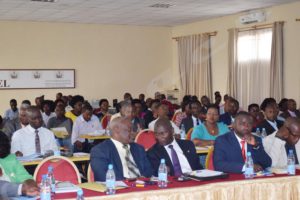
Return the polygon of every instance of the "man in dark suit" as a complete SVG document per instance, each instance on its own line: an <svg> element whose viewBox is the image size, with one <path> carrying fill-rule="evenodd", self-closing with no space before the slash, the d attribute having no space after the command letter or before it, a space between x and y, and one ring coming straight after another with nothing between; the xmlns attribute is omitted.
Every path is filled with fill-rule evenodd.
<svg viewBox="0 0 300 200"><path fill-rule="evenodd" d="M251 131L253 123L252 118L250 114L246 112L239 112L236 116L233 125L233 131L218 137L215 142L214 149L213 159L214 165L215 170L220 171L232 173L242 173L245 169L245 163L247 152L251 152L254 164L254 172L260 171L266 168L271 166L272 162L271 159L265 151L260 138L252 135Z"/></svg>
<svg viewBox="0 0 300 200"><path fill-rule="evenodd" d="M279 130L283 124L283 122L279 120L277 120L277 116L279 112L278 108L272 104L270 104L266 106L264 111L265 117L265 118L259 125L258 123L257 129L258 127L261 132L264 127L268 136L274 132Z"/></svg>
<svg viewBox="0 0 300 200"><path fill-rule="evenodd" d="M287 119L289 117L295 117L300 118L300 111L298 110L297 109L297 105L295 100L293 99L289 99L287 103L287 110L283 112L280 116L284 118L285 119Z"/></svg>
<svg viewBox="0 0 300 200"><path fill-rule="evenodd" d="M183 124L185 128L185 132L187 133L190 129L201 124L202 122L200 118L201 104L199 101L193 101L189 104L192 115L190 116L188 116L182 120L182 122L180 126Z"/></svg>
<svg viewBox="0 0 300 200"><path fill-rule="evenodd" d="M110 139L103 142L95 146L91 151L91 166L94 173L95 181L105 181L106 177L106 173L108 169L108 165L112 164L116 176L116 180L120 180L136 178L143 176L146 177L150 177L152 173L151 165L147 158L146 153L143 147L138 144L134 143L130 143L131 125L130 119L123 117L117 117L110 123L110 127L112 134Z"/></svg>
<svg viewBox="0 0 300 200"><path fill-rule="evenodd" d="M160 163L161 159L165 159L169 171L168 171L171 176L180 176L185 173L188 173L194 170L203 169L200 163L199 158L196 153L195 145L190 141L186 140L174 140L174 131L172 126L169 120L165 118L159 118L155 124L154 130L157 142L153 147L148 150L147 155L152 165L153 171L153 175L156 176L158 175L158 170Z"/></svg>
<svg viewBox="0 0 300 200"><path fill-rule="evenodd" d="M229 126L233 123L235 116L237 113L239 109L239 103L236 99L230 98L228 101L227 107L227 111L224 114L220 115L219 121L224 123L225 124Z"/></svg>
<svg viewBox="0 0 300 200"><path fill-rule="evenodd" d="M150 108L149 107L147 111L146 111L144 116L145 128L148 128L149 123L156 119L157 118L157 114L156 112L160 103L160 101L156 99L151 101Z"/></svg>

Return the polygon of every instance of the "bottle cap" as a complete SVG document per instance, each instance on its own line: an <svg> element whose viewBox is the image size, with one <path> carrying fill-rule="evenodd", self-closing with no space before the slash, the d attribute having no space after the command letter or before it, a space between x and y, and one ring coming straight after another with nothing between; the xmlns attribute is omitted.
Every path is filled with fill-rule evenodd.
<svg viewBox="0 0 300 200"><path fill-rule="evenodd" d="M83 190L82 189L78 189L77 194L77 195L81 195L79 196L83 195Z"/></svg>
<svg viewBox="0 0 300 200"><path fill-rule="evenodd" d="M251 152L247 152L247 156L251 156Z"/></svg>
<svg viewBox="0 0 300 200"><path fill-rule="evenodd" d="M165 164L165 159L161 159L161 164Z"/></svg>
<svg viewBox="0 0 300 200"><path fill-rule="evenodd" d="M289 152L290 154L294 152L293 151L292 149L289 149Z"/></svg>
<svg viewBox="0 0 300 200"><path fill-rule="evenodd" d="M108 169L113 169L113 165L111 164L109 164L108 167Z"/></svg>

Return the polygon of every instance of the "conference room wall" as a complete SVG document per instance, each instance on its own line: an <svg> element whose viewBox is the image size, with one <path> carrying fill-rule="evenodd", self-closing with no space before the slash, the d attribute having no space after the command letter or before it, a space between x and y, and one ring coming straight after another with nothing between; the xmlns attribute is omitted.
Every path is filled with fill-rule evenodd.
<svg viewBox="0 0 300 200"><path fill-rule="evenodd" d="M120 26L65 23L59 23L8 21L0 21L0 69L45 69L74 68L76 71L76 89L37 89L15 90L0 90L0 114L2 115L9 106L9 99L16 98L19 102L25 98L33 101L36 96L44 94L46 99L51 99L55 98L55 94L60 91L66 94L80 94L85 96L89 100L94 100L105 97L111 99L115 98L122 99L124 92L130 92L135 96L142 92L149 96L154 96L154 91L169 89L173 87L172 70L172 50L171 27Z"/></svg>
<svg viewBox="0 0 300 200"><path fill-rule="evenodd" d="M284 96L290 98L295 98L299 106L300 95L300 91L299 87L300 83L300 58L299 53L300 49L300 22L296 22L295 19L300 17L299 13L300 7L300 2L295 2L297 3L286 4L265 9L267 16L267 21L260 24L270 23L274 21L285 21L284 28ZM214 91L219 90L222 94L226 94L227 88L228 62L228 29L235 27L247 27L257 24L245 25L241 25L239 22L239 15L232 15L188 24L174 27L172 30L173 37L181 36L213 31L218 31L217 36L212 37L212 57L213 89ZM178 61L177 50L177 43L174 39L173 44L173 63L175 80L177 80L179 85Z"/></svg>

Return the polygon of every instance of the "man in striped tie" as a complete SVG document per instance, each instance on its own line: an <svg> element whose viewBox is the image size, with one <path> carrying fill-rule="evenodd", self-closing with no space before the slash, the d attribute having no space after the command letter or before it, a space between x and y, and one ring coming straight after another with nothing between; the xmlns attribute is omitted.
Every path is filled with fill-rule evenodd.
<svg viewBox="0 0 300 200"><path fill-rule="evenodd" d="M110 122L111 135L111 139L105 141L95 146L91 151L91 166L94 173L95 181L105 181L105 177L109 164L112 164L114 169L117 180L134 179L142 176L146 177L150 177L152 173L151 165L148 160L145 151L143 147L135 143L130 143L130 136L132 128L131 122L129 118L123 117L117 117Z"/></svg>

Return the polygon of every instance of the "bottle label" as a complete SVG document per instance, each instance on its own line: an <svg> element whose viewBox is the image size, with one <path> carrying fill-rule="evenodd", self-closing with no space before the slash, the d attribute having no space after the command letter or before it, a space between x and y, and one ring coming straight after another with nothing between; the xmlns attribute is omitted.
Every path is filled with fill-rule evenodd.
<svg viewBox="0 0 300 200"><path fill-rule="evenodd" d="M113 180L106 180L106 187L109 188L113 188L114 190L115 186L115 181Z"/></svg>
<svg viewBox="0 0 300 200"><path fill-rule="evenodd" d="M43 186L41 189L40 199L43 200L51 200L51 190L49 186Z"/></svg>
<svg viewBox="0 0 300 200"><path fill-rule="evenodd" d="M287 170L288 174L294 175L295 173L295 165L288 165L288 166Z"/></svg>
<svg viewBox="0 0 300 200"><path fill-rule="evenodd" d="M245 175L246 175L250 176L254 174L254 172L253 168L249 167L246 167L245 170Z"/></svg>
<svg viewBox="0 0 300 200"><path fill-rule="evenodd" d="M167 174L165 173L159 173L159 176L158 177L159 181L167 181Z"/></svg>

